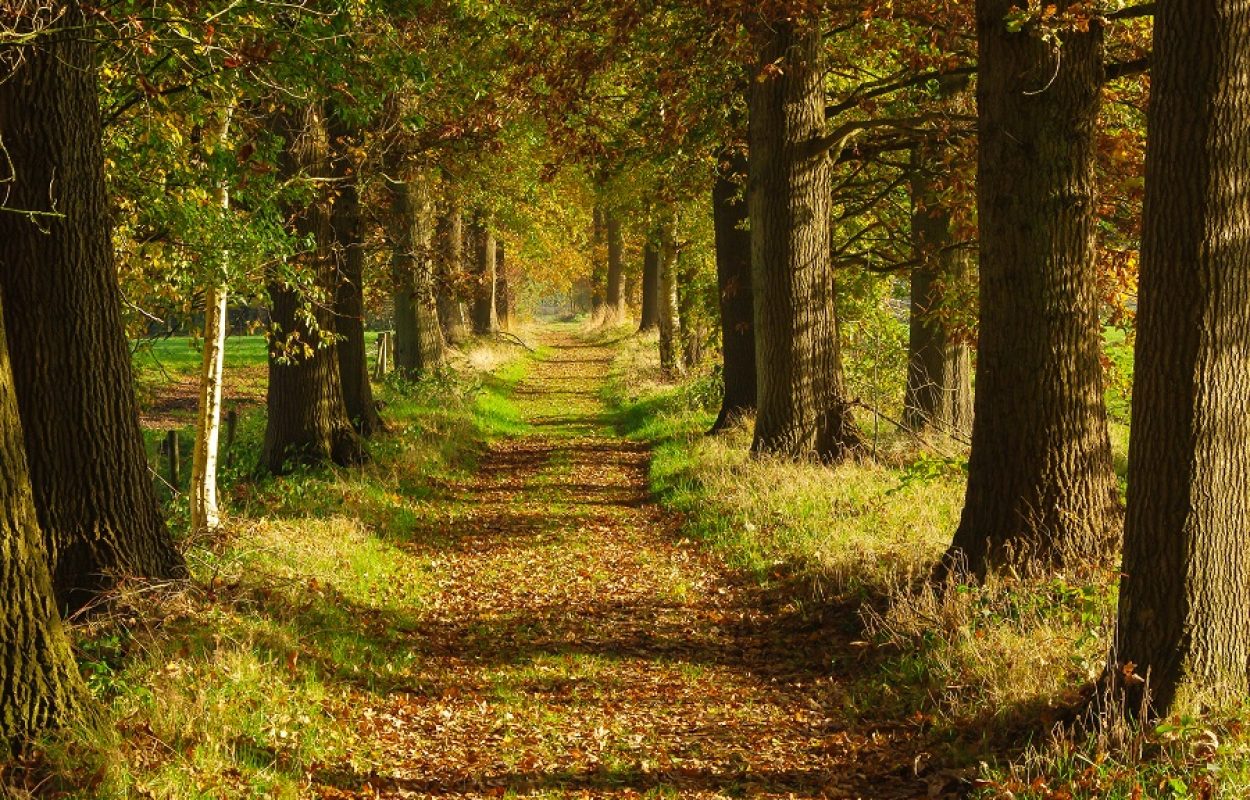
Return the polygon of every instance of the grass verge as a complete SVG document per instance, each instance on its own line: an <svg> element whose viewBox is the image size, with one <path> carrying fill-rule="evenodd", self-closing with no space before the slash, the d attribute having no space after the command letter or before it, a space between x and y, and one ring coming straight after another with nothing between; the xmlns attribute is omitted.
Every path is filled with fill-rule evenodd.
<svg viewBox="0 0 1250 800"><path fill-rule="evenodd" d="M380 390L390 431L372 443L373 463L354 469L321 468L259 481L249 478L263 431L263 410L250 410L240 422L235 467L222 475L227 518L223 529L211 537L183 543L194 579L180 588L125 586L99 613L72 626L71 634L88 684L103 710L104 722L97 730L73 730L42 744L25 761L0 768L0 797L119 798L307 798L313 778L328 764L346 764L367 774L373 759L355 711L368 705L366 695L402 691L419 679L411 642L413 617L438 584L438 545L453 533L448 512L450 482L468 474L493 438L521 433L525 427L511 394L531 363L520 351L495 347L478 348L458 367L413 384L390 380Z"/></svg>
<svg viewBox="0 0 1250 800"><path fill-rule="evenodd" d="M1247 729L1241 716L1172 720L1149 729L1074 736L1071 719L1083 706L1103 665L1113 629L1116 575L993 575L984 586L952 586L938 592L924 580L957 526L965 486L959 459L922 452L904 437L879 437L876 457L832 467L750 457L750 420L717 438L703 435L713 420L718 392L716 373L701 371L676 384L662 380L653 337L637 336L621 342L605 398L616 411L619 432L652 445L651 486L660 502L685 516L684 534L700 539L813 618L829 614L852 623L851 641L830 644L831 669L842 678L841 724L913 727L958 789L984 798L1196 798L1250 796ZM1121 466L1127 438L1127 405L1114 406L1113 440ZM1130 353L1119 339L1109 344L1119 369L1131 370Z"/></svg>

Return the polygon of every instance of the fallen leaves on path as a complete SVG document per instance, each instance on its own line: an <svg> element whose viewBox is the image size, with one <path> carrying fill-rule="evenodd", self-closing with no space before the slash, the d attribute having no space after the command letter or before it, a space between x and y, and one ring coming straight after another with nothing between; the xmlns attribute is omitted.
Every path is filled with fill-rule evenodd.
<svg viewBox="0 0 1250 800"><path fill-rule="evenodd" d="M648 500L646 450L611 435L596 389L605 378L611 351L562 336L551 342L555 356L539 363L517 394L535 434L498 443L475 478L455 488L445 533L436 544L415 543L434 562L440 591L416 613L409 635L417 664L410 683L358 694L341 710L371 747L351 764L324 767L312 777L321 798L500 797L504 796L605 797L609 796L898 798L941 797L951 783L929 773L914 729L896 725L873 730L846 730L839 725L840 686L827 656L835 638L849 636L834 623L797 619L783 603L770 602L701 547L681 538L678 521Z"/></svg>

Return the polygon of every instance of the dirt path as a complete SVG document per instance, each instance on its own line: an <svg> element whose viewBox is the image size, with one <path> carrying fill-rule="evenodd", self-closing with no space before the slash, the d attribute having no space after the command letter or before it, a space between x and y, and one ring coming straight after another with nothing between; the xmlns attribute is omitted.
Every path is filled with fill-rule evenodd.
<svg viewBox="0 0 1250 800"><path fill-rule="evenodd" d="M421 662L419 685L388 693L386 707L360 710L362 730L380 744L369 772L349 775L327 771L316 780L322 797L725 797L927 797L926 784L911 773L917 756L905 732L838 730L836 709L843 700L829 666L831 639L849 634L799 618L792 608L759 594L678 530L679 523L648 500L645 450L614 435L598 393L609 368L611 351L557 331L545 337L549 356L536 365L516 395L534 434L501 443L490 453L477 479L460 487L447 512L451 544L429 545L440 589L419 615L411 636Z"/></svg>

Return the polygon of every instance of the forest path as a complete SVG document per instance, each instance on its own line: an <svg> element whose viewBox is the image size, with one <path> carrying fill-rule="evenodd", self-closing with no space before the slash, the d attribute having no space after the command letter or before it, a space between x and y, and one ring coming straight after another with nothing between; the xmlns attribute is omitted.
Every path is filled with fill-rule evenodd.
<svg viewBox="0 0 1250 800"><path fill-rule="evenodd" d="M454 488L455 501L446 507L448 541L412 546L429 549L438 590L419 611L409 634L420 665L418 683L381 694L382 707L355 709L359 729L374 746L369 770L326 770L315 778L321 797L764 797L895 798L928 797L925 784L913 776L917 743L903 731L846 732L834 722L845 699L830 667L831 633L742 580L703 547L680 536L680 521L649 500L646 448L617 436L600 394L612 361L612 346L590 343L566 326L543 331L544 353L515 393L532 433L495 444L476 477Z"/></svg>

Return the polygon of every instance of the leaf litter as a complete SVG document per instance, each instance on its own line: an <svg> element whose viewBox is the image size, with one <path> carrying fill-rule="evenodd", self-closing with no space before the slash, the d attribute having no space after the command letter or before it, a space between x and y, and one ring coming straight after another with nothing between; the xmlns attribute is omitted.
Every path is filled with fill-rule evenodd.
<svg viewBox="0 0 1250 800"><path fill-rule="evenodd" d="M415 660L407 679L355 690L337 711L366 744L349 763L322 766L310 776L317 795L328 800L365 798L628 797L922 798L952 796L961 781L930 769L921 724L846 725L844 691L830 654L853 649L854 613L804 616L681 535L680 520L649 500L646 448L616 436L598 394L611 362L611 348L557 332L516 395L532 432L495 443L475 476L454 487L438 542L411 544L434 562L439 590L416 610L405 632Z"/></svg>

